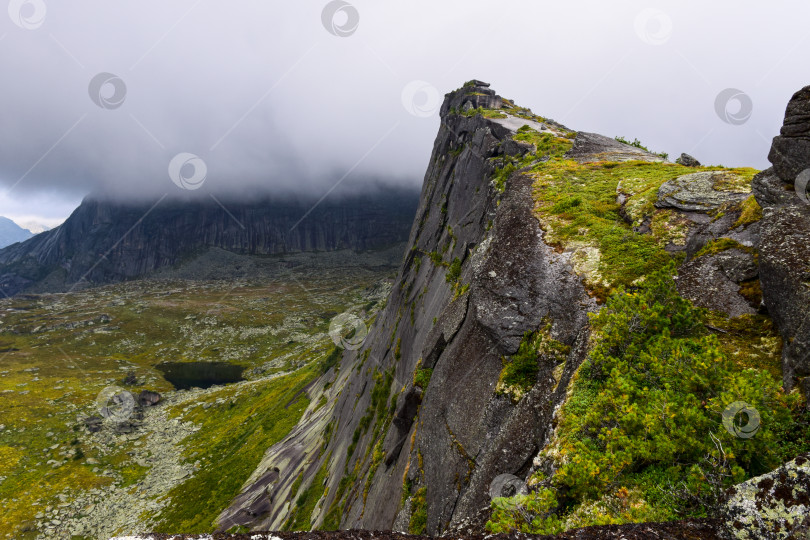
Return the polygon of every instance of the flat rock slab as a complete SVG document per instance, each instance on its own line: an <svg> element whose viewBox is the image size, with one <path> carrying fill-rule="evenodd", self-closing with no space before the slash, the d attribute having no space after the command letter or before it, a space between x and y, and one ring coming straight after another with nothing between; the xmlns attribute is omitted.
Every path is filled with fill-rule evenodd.
<svg viewBox="0 0 810 540"><path fill-rule="evenodd" d="M636 160L654 162L665 162L664 158L660 156L636 147L620 142L615 139L595 133L578 132L571 150L566 154L567 158L575 160L580 163L585 163L603 161L627 161Z"/></svg>
<svg viewBox="0 0 810 540"><path fill-rule="evenodd" d="M749 193L729 191L718 189L718 185L725 180L732 184L735 179L736 175L722 171L704 171L684 175L661 185L655 205L658 208L673 208L684 211L690 211L705 212L717 209L724 204L738 202L746 198Z"/></svg>
<svg viewBox="0 0 810 540"><path fill-rule="evenodd" d="M470 540L643 540L656 539L679 540L721 540L718 521L695 519L662 523L651 523L616 525L589 527L573 530L554 536L513 533L509 534L480 535L451 534L440 538L447 540L459 539ZM121 536L113 540L309 540L420 540L434 538L427 536L419 536L388 532L357 530L341 531L284 532L268 533L226 534L222 533L195 535L150 534L137 536Z"/></svg>
<svg viewBox="0 0 810 540"><path fill-rule="evenodd" d="M507 118L494 118L489 120L501 125L513 132L515 132L522 127L527 125L538 132L549 131L548 127L542 123L527 119L510 115L507 115Z"/></svg>

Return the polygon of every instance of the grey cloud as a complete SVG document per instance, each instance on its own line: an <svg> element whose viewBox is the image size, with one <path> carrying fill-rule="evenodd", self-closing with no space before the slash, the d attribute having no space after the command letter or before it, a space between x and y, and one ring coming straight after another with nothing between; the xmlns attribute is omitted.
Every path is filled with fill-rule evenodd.
<svg viewBox="0 0 810 540"><path fill-rule="evenodd" d="M344 38L327 31L321 18L326 1L271 2L254 0L226 3L203 0L118 2L46 0L47 14L40 27L29 31L0 16L0 69L4 73L0 98L0 183L15 201L75 200L92 191L123 197L151 197L178 190L167 174L168 163L180 151L199 155L209 168L203 190L235 194L255 190L322 193L351 169L350 179L381 179L419 186L438 124L438 117L409 114L401 101L403 88L416 79L428 82L442 94L473 78L488 80L499 93L576 129L640 138L648 147L674 155L687 150L705 163L765 167L769 138L776 134L789 96L804 84L810 49L800 46L810 6L785 2L748 6L724 0L711 3L657 2L655 8L666 15L671 27L654 20L646 37L639 35L638 16L649 2L608 3L594 0L567 3L540 1L353 1L360 23ZM715 112L715 97L726 88L739 88L752 98L753 114L742 126L725 123ZM119 107L100 108L87 93L92 78L103 72L115 74L126 84L126 97ZM336 25L351 26L351 20L338 20Z"/></svg>

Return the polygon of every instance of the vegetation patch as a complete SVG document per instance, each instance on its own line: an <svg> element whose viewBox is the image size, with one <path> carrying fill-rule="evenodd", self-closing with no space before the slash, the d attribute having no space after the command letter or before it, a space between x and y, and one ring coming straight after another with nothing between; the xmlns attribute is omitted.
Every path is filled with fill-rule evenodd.
<svg viewBox="0 0 810 540"><path fill-rule="evenodd" d="M496 393L503 395L509 395L514 401L518 401L537 381L541 361L551 366L562 364L571 348L551 337L551 321L545 321L544 325L539 331L526 333L521 341L518 351L512 356L503 358L503 367L496 388Z"/></svg>
<svg viewBox="0 0 810 540"><path fill-rule="evenodd" d="M409 534L418 535L424 535L427 527L427 515L426 492L426 487L420 487L411 498L411 514L408 527Z"/></svg>
<svg viewBox="0 0 810 540"><path fill-rule="evenodd" d="M734 228L741 226L746 226L759 221L762 217L762 209L755 199L754 195L751 195L743 201L740 206L741 214L737 221L734 223Z"/></svg>
<svg viewBox="0 0 810 540"><path fill-rule="evenodd" d="M779 382L765 369L741 368L728 358L716 336L707 330L707 313L677 295L672 266L651 274L635 291L617 290L598 314L592 317L593 343L590 354L573 378L570 397L560 411L554 441L540 456L557 471L549 479L539 472L529 481L533 491L512 505L494 504L489 531L515 530L544 534L589 525L710 516L728 486L770 470L782 461L787 446L791 452L808 451L810 440L798 441L792 431L806 433L806 412L798 393L785 395ZM732 402L743 401L759 411L760 429L752 438L737 438L723 425L723 413ZM727 426L733 430L748 420L741 414Z"/></svg>
<svg viewBox="0 0 810 540"><path fill-rule="evenodd" d="M430 379L432 375L433 369L429 368L421 368L414 371L413 382L414 386L422 389L423 391L427 389Z"/></svg>
<svg viewBox="0 0 810 540"><path fill-rule="evenodd" d="M744 245L735 240L725 237L709 241L695 256L695 258L703 256L717 254L732 249L736 249L748 253L755 253L755 249Z"/></svg>
<svg viewBox="0 0 810 540"><path fill-rule="evenodd" d="M230 503L259 463L266 449L283 439L298 422L309 405L309 398L301 391L319 374L315 364L290 375L256 384L236 400L207 408L197 407L183 417L183 421L191 421L204 427L185 441L187 457L211 465L203 468L191 478L173 489L169 494L171 503L161 514L155 531L168 533L180 530L191 533L203 533L216 529L215 518Z"/></svg>

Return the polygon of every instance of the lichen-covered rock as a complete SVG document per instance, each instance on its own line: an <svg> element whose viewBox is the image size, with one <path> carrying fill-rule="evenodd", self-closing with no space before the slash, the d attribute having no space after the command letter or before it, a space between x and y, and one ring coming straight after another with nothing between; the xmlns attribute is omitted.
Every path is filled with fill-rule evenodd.
<svg viewBox="0 0 810 540"><path fill-rule="evenodd" d="M796 206L766 207L761 221L760 256L760 271L764 302L785 341L783 352L783 377L786 388L792 388L801 377L810 376L810 291L806 285L810 275L810 206Z"/></svg>
<svg viewBox="0 0 810 540"><path fill-rule="evenodd" d="M690 155L685 153L682 153L679 158L676 159L675 163L689 167L698 167L702 165L697 159Z"/></svg>
<svg viewBox="0 0 810 540"><path fill-rule="evenodd" d="M677 281L678 290L682 296L693 301L695 305L724 313L731 317L736 317L747 314L753 314L757 312L740 293L740 284L744 281L752 279L757 276L757 268L753 254L737 249L730 249L719 253L698 257L687 262L679 269Z"/></svg>
<svg viewBox="0 0 810 540"><path fill-rule="evenodd" d="M787 463L774 471L739 484L730 490L728 500L723 511L725 525L734 539L742 540L780 539L807 539L810 511L810 453Z"/></svg>
<svg viewBox="0 0 810 540"><path fill-rule="evenodd" d="M655 205L658 208L673 208L684 211L708 212L717 209L726 204L739 202L747 197L747 191L731 191L718 188L722 183L731 184L739 183L732 173L721 171L704 171L684 175L661 185Z"/></svg>

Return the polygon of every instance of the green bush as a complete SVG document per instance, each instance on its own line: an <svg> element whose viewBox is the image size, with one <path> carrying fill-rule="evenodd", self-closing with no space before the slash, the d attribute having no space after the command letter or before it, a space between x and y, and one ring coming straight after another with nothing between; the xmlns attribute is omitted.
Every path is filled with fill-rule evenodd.
<svg viewBox="0 0 810 540"><path fill-rule="evenodd" d="M791 408L798 408L797 394L785 395L778 381L763 369L739 369L723 355L717 338L705 330L706 313L678 295L670 268L650 275L638 290L614 292L598 315L592 316L593 348L573 380L573 393L562 408L555 441L541 455L557 464L556 472L549 480L537 475L531 481L540 487L525 500L520 512L495 506L489 529L496 532L507 527L531 533L555 533L561 528L608 523L709 515L725 487L775 468L780 463L780 434L792 430ZM758 409L762 426L753 438L737 438L722 427L722 414L728 405L741 400Z"/></svg>

